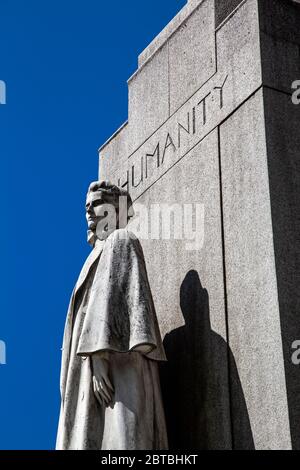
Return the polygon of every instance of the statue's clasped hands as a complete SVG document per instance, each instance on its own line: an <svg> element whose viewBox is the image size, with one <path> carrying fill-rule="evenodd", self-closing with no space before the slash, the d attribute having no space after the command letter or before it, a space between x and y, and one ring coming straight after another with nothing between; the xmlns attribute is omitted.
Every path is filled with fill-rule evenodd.
<svg viewBox="0 0 300 470"><path fill-rule="evenodd" d="M92 359L93 363L93 378L92 376L93 384L93 390L96 397L100 405L104 405L108 407L111 403L113 399L114 395L114 388L111 381L109 377L109 359L99 354L94 354Z"/></svg>

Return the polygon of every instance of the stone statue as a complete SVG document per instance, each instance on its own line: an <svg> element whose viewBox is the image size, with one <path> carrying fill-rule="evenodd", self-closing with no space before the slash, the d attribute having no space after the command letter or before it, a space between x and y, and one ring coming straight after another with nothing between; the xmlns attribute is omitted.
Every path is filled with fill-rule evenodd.
<svg viewBox="0 0 300 470"><path fill-rule="evenodd" d="M90 184L86 204L88 227L88 239L93 248L83 267L72 295L66 321L62 352L61 383L61 406L56 449L119 450L166 450L168 446L164 412L162 402L157 362L166 360L148 280L142 248L138 240L126 227L128 220L133 214L131 198L127 192L108 182L103 181ZM127 208L125 222L121 227L120 201L125 199ZM107 212L112 206L116 223L106 222Z"/></svg>

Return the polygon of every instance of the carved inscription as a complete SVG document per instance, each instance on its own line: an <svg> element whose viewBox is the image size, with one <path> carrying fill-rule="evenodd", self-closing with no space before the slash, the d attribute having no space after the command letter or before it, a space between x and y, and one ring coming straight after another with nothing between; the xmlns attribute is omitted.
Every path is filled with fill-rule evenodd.
<svg viewBox="0 0 300 470"><path fill-rule="evenodd" d="M165 123L138 149L128 158L127 164L126 168L122 169L116 179L118 185L129 190L135 200L141 194L167 171L188 152L204 137L212 130L226 103L226 86L228 75L223 75L225 76L213 79L211 88L200 90L178 111Z"/></svg>

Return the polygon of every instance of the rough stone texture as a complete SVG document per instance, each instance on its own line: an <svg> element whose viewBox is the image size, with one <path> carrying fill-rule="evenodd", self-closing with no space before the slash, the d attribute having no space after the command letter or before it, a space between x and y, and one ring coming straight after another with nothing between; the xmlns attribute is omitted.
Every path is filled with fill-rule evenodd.
<svg viewBox="0 0 300 470"><path fill-rule="evenodd" d="M300 5L294 5L289 2L279 0L273 1L268 0L263 2L258 2L259 8L260 24L261 32L260 36L261 40L261 49L263 69L263 81L264 85L288 92L291 92L291 83L300 76Z"/></svg>
<svg viewBox="0 0 300 470"><path fill-rule="evenodd" d="M189 1L163 30L147 47L139 56L138 62L140 67L163 45L184 21L188 18L198 5L202 3L207 0L189 0Z"/></svg>
<svg viewBox="0 0 300 470"><path fill-rule="evenodd" d="M227 356L221 234L218 150L218 136L215 130L174 166L148 191L137 200L148 208L153 204L195 204L204 204L205 215L204 228L204 249L189 252L186 248L186 240L141 240L144 250L148 273L167 356L169 363L162 369L162 380L170 443L170 448L231 449L231 435L229 402ZM244 406L243 413L247 414Z"/></svg>
<svg viewBox="0 0 300 470"><path fill-rule="evenodd" d="M237 7L241 4L243 0L214 0L215 12L215 24L216 28L220 26L220 25Z"/></svg>
<svg viewBox="0 0 300 470"><path fill-rule="evenodd" d="M125 123L109 140L108 142L104 144L100 149L101 155L101 169L99 177L101 179L105 177L105 175L112 175L122 166L122 162L126 162L128 154L128 145L129 141L128 136L128 123Z"/></svg>
<svg viewBox="0 0 300 470"><path fill-rule="evenodd" d="M260 49L259 28L257 0L247 0L224 25L222 28L217 31L217 56L218 72L228 75L228 82L226 85L226 93L225 98L230 104L231 110L235 109L254 92L261 86L262 79L261 72Z"/></svg>
<svg viewBox="0 0 300 470"><path fill-rule="evenodd" d="M289 0L265 0L262 2L258 0L258 5L260 12L260 27L263 32L271 36L275 36L279 40L300 44L299 12L300 6Z"/></svg>
<svg viewBox="0 0 300 470"><path fill-rule="evenodd" d="M263 81L264 85L291 93L291 85L300 75L300 50L299 45L291 42L283 41L273 36L267 35L262 32L261 35L261 39L262 57L264 58L263 77ZM299 17L299 25L300 23L300 15Z"/></svg>
<svg viewBox="0 0 300 470"><path fill-rule="evenodd" d="M145 66L138 70L134 76L129 81L129 113L130 153L157 129L162 123L168 119L169 115L169 81L168 77L169 73L168 58L168 46L166 45L158 51Z"/></svg>
<svg viewBox="0 0 300 470"><path fill-rule="evenodd" d="M257 449L289 449L291 445L280 324L280 317L277 293L277 283L274 257L273 234L268 176L268 168L264 122L263 94L261 90L220 127L220 141L222 168L222 185L224 220L225 250L229 335L229 344L235 358L243 387L249 412L254 440ZM235 447L245 448L244 429L235 418L236 399L233 393L233 415Z"/></svg>
<svg viewBox="0 0 300 470"><path fill-rule="evenodd" d="M214 23L214 13L213 2L205 1L196 9L193 15L188 18L169 40L170 87L170 112L172 113L200 88L216 71Z"/></svg>
<svg viewBox="0 0 300 470"><path fill-rule="evenodd" d="M299 288L300 282L300 164L299 156L300 142L299 130L300 126L300 106L294 106L289 95L273 90L265 89L264 93L269 174L275 256L279 301L287 390L293 448L300 449L300 435L299 431L300 413L300 367L292 363L291 357L292 353L291 345L296 339L300 340L300 324L299 320L300 302Z"/></svg>
<svg viewBox="0 0 300 470"><path fill-rule="evenodd" d="M171 447L288 449L292 446L299 449L299 378L289 358L290 341L300 338L295 314L299 311L298 216L298 173L299 137L297 126L300 107L290 108L291 81L299 79L299 6L288 0L200 1L190 0L187 5L140 56L138 71L129 83L144 75L137 87L137 101L143 84L155 73L157 60L167 53L169 116L165 117L165 94L155 130L155 109L146 97L145 110L142 102L135 103L135 117L100 153L117 156L118 162L101 161L101 175L128 187L136 203L144 202L148 208L151 203L198 202L205 204L205 244L200 252L187 252L180 241L143 241L153 295L170 362L162 371L163 389L171 434ZM178 396L171 391L179 369L185 378L178 386ZM221 185L216 164L219 131L220 137ZM224 360L226 347L229 359L230 385L226 388L227 364ZM210 11L214 4L217 30L212 31ZM178 66L173 49L183 61ZM268 86L282 91L274 96ZM215 40L215 59L210 53ZM204 47L193 55L201 41ZM216 345L220 345L220 352L212 352ZM218 397L213 390L223 390ZM196 315L201 311L203 322ZM196 404L193 408L186 403Z"/></svg>

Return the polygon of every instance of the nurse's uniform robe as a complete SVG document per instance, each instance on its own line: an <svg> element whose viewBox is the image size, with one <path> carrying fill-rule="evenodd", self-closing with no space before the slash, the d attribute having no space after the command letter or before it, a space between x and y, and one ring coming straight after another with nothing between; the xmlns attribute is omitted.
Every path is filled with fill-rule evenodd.
<svg viewBox="0 0 300 470"><path fill-rule="evenodd" d="M164 412L162 402L157 362L166 360L149 284L141 245L134 235L125 229L115 230L105 241L98 240L83 268L72 295L66 321L63 344L61 375L61 407L57 438L56 449L117 450L166 450L168 446ZM112 404L108 407L99 404L93 391L92 378L92 355L101 352L109 359L109 373L115 390Z"/></svg>

